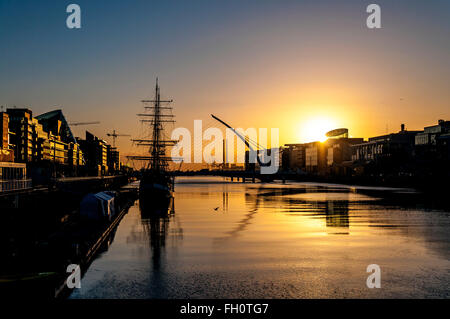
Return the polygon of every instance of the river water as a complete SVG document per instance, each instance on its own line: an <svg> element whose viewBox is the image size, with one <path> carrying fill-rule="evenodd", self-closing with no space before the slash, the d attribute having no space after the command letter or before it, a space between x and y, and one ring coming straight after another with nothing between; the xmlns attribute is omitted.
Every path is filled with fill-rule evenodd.
<svg viewBox="0 0 450 319"><path fill-rule="evenodd" d="M448 209L430 206L420 195L410 190L307 183L268 184L231 182L222 178L208 177L181 177L177 179L173 214L166 218L142 218L137 201L119 225L109 247L95 259L83 277L80 289L75 289L69 298L448 298L450 294L450 213ZM366 282L368 276L367 267L371 264L379 265L381 272L381 288L368 288Z"/></svg>

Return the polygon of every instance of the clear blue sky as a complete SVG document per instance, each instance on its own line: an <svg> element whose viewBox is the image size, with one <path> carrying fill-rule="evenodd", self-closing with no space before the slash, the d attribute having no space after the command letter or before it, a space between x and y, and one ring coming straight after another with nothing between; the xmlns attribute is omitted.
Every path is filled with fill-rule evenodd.
<svg viewBox="0 0 450 319"><path fill-rule="evenodd" d="M405 121L411 129L434 123L439 118L450 118L450 1L321 1L262 1L216 1L80 0L64 1L0 0L0 105L31 108L36 115L60 106L70 121L100 120L102 125L89 127L95 134L106 137L106 132L113 129L134 135L138 133L135 115L140 111L140 99L151 96L155 77L159 76L164 93L175 100L175 113L181 126L190 126L194 119L206 118L211 113L217 113L237 126L290 127L281 133L283 142L295 142L301 138L292 127L314 113L319 108L336 119L337 125L345 125L356 135L365 137L384 132L386 125L393 129ZM382 30L370 30L365 27L365 6L374 2L382 7ZM82 12L82 29L70 31L66 26L66 6L71 3L80 4ZM129 142L123 139L118 145L126 150ZM83 134L81 128L74 133Z"/></svg>

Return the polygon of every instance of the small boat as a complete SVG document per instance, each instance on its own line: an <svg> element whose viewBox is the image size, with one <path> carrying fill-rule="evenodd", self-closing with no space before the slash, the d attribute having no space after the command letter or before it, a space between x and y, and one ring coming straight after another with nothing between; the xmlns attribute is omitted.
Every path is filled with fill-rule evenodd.
<svg viewBox="0 0 450 319"><path fill-rule="evenodd" d="M86 219L111 222L116 214L116 210L115 199L116 193L111 191L105 191L94 194L90 193L83 198L80 204L80 216Z"/></svg>

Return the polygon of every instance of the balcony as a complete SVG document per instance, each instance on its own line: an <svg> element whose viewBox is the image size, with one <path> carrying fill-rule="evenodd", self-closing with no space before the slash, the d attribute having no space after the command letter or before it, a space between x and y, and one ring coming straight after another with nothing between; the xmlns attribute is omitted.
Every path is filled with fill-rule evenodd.
<svg viewBox="0 0 450 319"><path fill-rule="evenodd" d="M32 188L32 181L27 176L26 165L22 163L0 162L0 192L6 192L22 190L28 189Z"/></svg>
<svg viewBox="0 0 450 319"><path fill-rule="evenodd" d="M32 188L32 180L30 179L21 179L19 180L0 180L0 192L23 190Z"/></svg>

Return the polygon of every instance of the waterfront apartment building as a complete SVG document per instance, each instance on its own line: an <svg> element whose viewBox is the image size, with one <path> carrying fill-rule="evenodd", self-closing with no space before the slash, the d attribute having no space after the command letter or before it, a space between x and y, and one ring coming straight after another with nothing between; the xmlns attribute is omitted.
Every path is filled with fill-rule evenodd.
<svg viewBox="0 0 450 319"><path fill-rule="evenodd" d="M9 115L5 112L0 112L0 162L13 162L14 160L14 150L11 148L10 141L9 120Z"/></svg>
<svg viewBox="0 0 450 319"><path fill-rule="evenodd" d="M353 153L352 160L356 162L359 161L376 161L387 160L394 161L405 160L413 155L416 135L423 131L406 131L404 124L402 124L401 129L398 133L393 133L385 135L369 138L368 142L353 145Z"/></svg>
<svg viewBox="0 0 450 319"><path fill-rule="evenodd" d="M327 132L328 139L323 142L317 141L308 143L290 144L286 144L283 150L283 169L300 173L305 172L316 175L347 175L351 174L352 146L363 142L363 138L348 138L348 129L342 128Z"/></svg>
<svg viewBox="0 0 450 319"><path fill-rule="evenodd" d="M83 153L79 144L77 143L71 143L69 144L68 157L69 165L76 166L83 166L85 163Z"/></svg>
<svg viewBox="0 0 450 319"><path fill-rule="evenodd" d="M11 136L16 136L10 130L10 114L1 111L0 116L0 192L5 192L17 190L27 189L31 187L31 180L27 178L27 169L25 163L14 163L14 149L15 145L11 143ZM23 127L27 128L27 121L19 121L15 117L14 122L19 131ZM28 154L27 145L28 147L27 138L27 129L24 129L23 133L25 144L20 150L24 150L24 154ZM27 112L22 113L27 115ZM17 113L13 114L17 116Z"/></svg>
<svg viewBox="0 0 450 319"><path fill-rule="evenodd" d="M314 174L324 174L326 167L326 160L327 148L325 144L319 141L315 142L307 143L305 145L305 169L307 173Z"/></svg>
<svg viewBox="0 0 450 319"><path fill-rule="evenodd" d="M34 118L31 110L24 108L22 109L15 108L6 110L9 117L9 128L11 135L11 143L16 155L16 162L27 163L31 163L52 162L64 165L76 166L83 165L84 161L82 152L77 142L73 136L69 126L63 115L61 110L57 110L45 113Z"/></svg>
<svg viewBox="0 0 450 319"><path fill-rule="evenodd" d="M111 145L107 145L107 159L108 171L111 173L120 171L121 166L120 163L120 154L116 147L112 147Z"/></svg>
<svg viewBox="0 0 450 319"><path fill-rule="evenodd" d="M437 141L441 135L444 135L450 133L450 121L439 120L437 125L430 126L424 127L424 131L419 133L415 137L415 145L418 146L427 145L425 146L436 145Z"/></svg>
<svg viewBox="0 0 450 319"><path fill-rule="evenodd" d="M8 149L9 147L9 117L7 113L1 111L0 116L0 139L1 137L0 144L0 149Z"/></svg>
<svg viewBox="0 0 450 319"><path fill-rule="evenodd" d="M417 174L423 176L439 174L444 171L448 170L450 162L450 121L439 120L437 125L424 127L424 131L416 135L415 140L415 160L417 167Z"/></svg>
<svg viewBox="0 0 450 319"><path fill-rule="evenodd" d="M46 132L48 136L42 140L43 146L43 159L66 165L74 166L78 166L80 162L79 146L71 131L69 126L61 110L57 110L51 111L40 115L36 117L42 127L42 131Z"/></svg>
<svg viewBox="0 0 450 319"><path fill-rule="evenodd" d="M120 155L118 149L109 145L103 140L86 131L86 139L78 141L73 135L69 125L61 110L56 110L33 117L32 111L27 108L10 108L5 112L1 112L0 123L0 162L14 162L26 164L30 175L36 180L43 176L75 176L81 173L98 176L117 172L121 170Z"/></svg>
<svg viewBox="0 0 450 319"><path fill-rule="evenodd" d="M98 176L105 175L108 173L108 156L107 143L103 140L94 135L86 130L86 135L84 140L77 137L77 139L84 154L86 160L86 164L91 174Z"/></svg>
<svg viewBox="0 0 450 319"><path fill-rule="evenodd" d="M286 148L282 150L283 155L282 156L283 160L282 161L282 165L283 169L288 169L294 171L298 171L305 170L306 160L306 144L285 144Z"/></svg>
<svg viewBox="0 0 450 319"><path fill-rule="evenodd" d="M49 135L48 139L45 140L43 144L43 151L44 149L43 156L44 160L48 160L52 162L68 165L69 163L69 144L62 141L59 136L48 133Z"/></svg>
<svg viewBox="0 0 450 319"><path fill-rule="evenodd" d="M368 173L375 174L412 174L414 170L413 165L415 154L415 136L423 131L407 131L402 123L400 132L369 138L368 142L357 144L352 146L353 150L352 158L357 175Z"/></svg>
<svg viewBox="0 0 450 319"><path fill-rule="evenodd" d="M336 138L330 138L323 142L313 142L305 144L305 170L309 173L321 175L345 175L349 174L350 166L352 158L352 145L353 145L363 142L363 138L358 138L338 137Z"/></svg>
<svg viewBox="0 0 450 319"><path fill-rule="evenodd" d="M343 176L347 175L351 175L352 171L352 159L353 151L352 146L363 143L364 139L362 138L353 138L343 137L341 138L332 138L328 139L325 143L327 151L326 156L326 174L333 175Z"/></svg>
<svg viewBox="0 0 450 319"><path fill-rule="evenodd" d="M12 132L11 139L11 143L14 149L15 159L16 162L25 163L32 161L33 155L33 130L32 111L28 109L24 108L14 108L6 110L9 117L9 128Z"/></svg>

